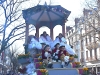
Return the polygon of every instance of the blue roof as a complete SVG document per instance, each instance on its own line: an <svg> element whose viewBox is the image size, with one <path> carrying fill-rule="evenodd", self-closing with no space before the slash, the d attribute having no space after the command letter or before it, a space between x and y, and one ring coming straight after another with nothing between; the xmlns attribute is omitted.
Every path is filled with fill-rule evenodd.
<svg viewBox="0 0 100 75"><path fill-rule="evenodd" d="M59 5L51 5L53 6L49 5L37 5L37 6L30 8L29 8L25 10L23 10L23 18L24 18L26 23L31 24L32 24L36 27L48 26L46 27L51 28L52 28L56 26L57 25L64 25L64 24L71 12L72 11L68 11L68 10L64 8Z"/></svg>

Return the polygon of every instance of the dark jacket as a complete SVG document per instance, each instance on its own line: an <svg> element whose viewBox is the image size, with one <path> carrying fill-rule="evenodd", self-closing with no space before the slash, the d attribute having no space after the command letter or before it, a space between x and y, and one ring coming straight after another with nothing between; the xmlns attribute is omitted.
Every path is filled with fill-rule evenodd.
<svg viewBox="0 0 100 75"><path fill-rule="evenodd" d="M42 59L47 59L47 57L45 57L45 52L46 51L42 50ZM49 50L48 53L52 54L51 50L50 52Z"/></svg>

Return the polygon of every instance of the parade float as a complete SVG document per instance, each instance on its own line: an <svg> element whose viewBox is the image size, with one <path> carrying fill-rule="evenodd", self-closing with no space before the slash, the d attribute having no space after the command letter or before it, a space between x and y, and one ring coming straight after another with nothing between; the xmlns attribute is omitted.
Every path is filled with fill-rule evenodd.
<svg viewBox="0 0 100 75"><path fill-rule="evenodd" d="M40 57L41 57L41 54L37 53L34 57L27 53L28 52L27 49L27 39L29 35L29 25L31 24L35 26L36 27L36 31L38 34L39 37L39 28L43 26L47 26L50 30L50 36L52 39L53 41L53 28L57 25L61 25L62 27L62 33L65 37L65 24L68 19L67 19L71 12L59 5L47 5L45 2L45 5L38 5L36 6L22 11L23 13L23 18L25 19L26 25L26 29L25 33L26 31L25 38L25 54L21 55L18 56L18 60L21 65L25 65L24 66L23 68L19 68L19 72L24 74L33 75L89 75L89 72L87 67L82 68L81 63L76 60L79 57L76 55L69 55L69 59L70 61L69 65L65 68L61 68L61 62L53 62L53 68L47 68L47 66Z"/></svg>

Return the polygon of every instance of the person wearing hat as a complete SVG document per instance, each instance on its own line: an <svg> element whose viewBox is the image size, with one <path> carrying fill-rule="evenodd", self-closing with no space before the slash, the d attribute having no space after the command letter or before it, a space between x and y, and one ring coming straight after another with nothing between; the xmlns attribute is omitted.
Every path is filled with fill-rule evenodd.
<svg viewBox="0 0 100 75"><path fill-rule="evenodd" d="M52 51L54 61L55 59L56 61L57 63L59 59L58 58L59 49L60 45L58 42L54 47L55 47Z"/></svg>
<svg viewBox="0 0 100 75"><path fill-rule="evenodd" d="M46 64L48 68L52 68L53 64L52 63L52 52L50 50L50 46L48 45L47 44L44 48L44 50L42 50L42 58L44 63Z"/></svg>
<svg viewBox="0 0 100 75"><path fill-rule="evenodd" d="M54 43L57 42L61 44L64 44L65 47L67 52L72 55L75 55L75 51L72 49L70 45L68 45L66 40L62 34L60 33L54 41Z"/></svg>
<svg viewBox="0 0 100 75"><path fill-rule="evenodd" d="M66 46L62 45L59 47L59 51L60 50L58 54L58 57L61 61L61 65L63 69L66 65L67 67L70 62L69 59L69 55L67 51L66 52L65 47Z"/></svg>

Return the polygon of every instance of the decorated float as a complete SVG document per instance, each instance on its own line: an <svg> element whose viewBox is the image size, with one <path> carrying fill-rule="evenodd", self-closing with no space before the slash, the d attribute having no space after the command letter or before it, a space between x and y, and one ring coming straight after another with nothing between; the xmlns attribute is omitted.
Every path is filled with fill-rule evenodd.
<svg viewBox="0 0 100 75"><path fill-rule="evenodd" d="M23 18L25 19L26 25L25 43L25 54L22 54L18 56L18 60L21 65L24 65L24 67L18 69L18 71L24 75L24 74L33 75L89 75L89 72L87 67L85 67L83 68L80 62L77 61L78 56L76 55L69 55L69 58L70 62L67 67L63 68L61 66L61 62L53 62L53 68L47 68L47 66L43 61L41 57L41 55L42 54L38 53L33 56L32 55L30 52L29 54L27 50L28 45L27 38L28 40L29 32L29 25L32 24L36 27L36 31L38 35L39 38L39 28L43 26L48 26L46 27L50 28L50 36L52 39L53 41L53 28L57 25L61 25L62 27L62 33L65 37L65 24L67 20L67 19L71 12L59 5L47 5L45 2L45 5L38 5L34 7L24 10L23 11Z"/></svg>

